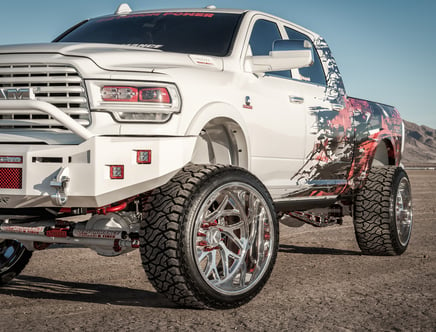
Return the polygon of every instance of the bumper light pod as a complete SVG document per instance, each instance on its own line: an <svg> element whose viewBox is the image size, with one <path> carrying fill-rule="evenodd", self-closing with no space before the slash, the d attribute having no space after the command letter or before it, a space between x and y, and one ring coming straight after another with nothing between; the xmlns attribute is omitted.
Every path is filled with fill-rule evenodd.
<svg viewBox="0 0 436 332"><path fill-rule="evenodd" d="M151 164L151 150L137 150L137 163L140 164Z"/></svg>
<svg viewBox="0 0 436 332"><path fill-rule="evenodd" d="M110 168L110 179L124 179L124 165L111 165Z"/></svg>

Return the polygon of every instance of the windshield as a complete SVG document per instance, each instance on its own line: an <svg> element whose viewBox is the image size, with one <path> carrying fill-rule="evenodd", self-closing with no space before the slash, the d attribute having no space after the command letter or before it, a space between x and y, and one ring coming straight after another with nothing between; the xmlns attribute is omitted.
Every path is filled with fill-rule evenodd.
<svg viewBox="0 0 436 332"><path fill-rule="evenodd" d="M65 33L56 39L55 42L77 42L122 44L148 48L152 48L170 52L224 56L230 53L233 41L241 16L240 14L197 12L160 12L156 13L141 13L122 16L115 16L103 17L90 20Z"/></svg>

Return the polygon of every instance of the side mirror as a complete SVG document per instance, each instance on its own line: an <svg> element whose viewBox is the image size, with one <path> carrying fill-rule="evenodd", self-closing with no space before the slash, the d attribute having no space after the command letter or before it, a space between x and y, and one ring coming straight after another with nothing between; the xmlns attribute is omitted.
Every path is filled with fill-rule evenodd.
<svg viewBox="0 0 436 332"><path fill-rule="evenodd" d="M262 73L266 72L288 70L311 66L313 63L314 59L312 46L310 42L306 40L276 40L273 44L273 49L268 56L250 56L246 58L246 70L255 73Z"/></svg>

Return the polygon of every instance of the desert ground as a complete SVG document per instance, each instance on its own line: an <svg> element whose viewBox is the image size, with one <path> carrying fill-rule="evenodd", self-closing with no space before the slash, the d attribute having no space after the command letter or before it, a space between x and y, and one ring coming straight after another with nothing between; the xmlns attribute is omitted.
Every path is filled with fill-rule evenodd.
<svg viewBox="0 0 436 332"><path fill-rule="evenodd" d="M101 257L89 249L50 249L36 252L22 274L7 286L0 289L0 331L250 331L436 331L436 170L410 170L409 174L412 183L414 206L414 223L411 241L408 250L400 257L378 257L361 255L355 240L351 218L346 218L345 224L318 229L308 225L298 228L292 228L281 225L280 247L277 262L271 278L261 293L247 305L232 310L194 310L178 308L154 291L147 279L141 265L138 251L114 258Z"/></svg>

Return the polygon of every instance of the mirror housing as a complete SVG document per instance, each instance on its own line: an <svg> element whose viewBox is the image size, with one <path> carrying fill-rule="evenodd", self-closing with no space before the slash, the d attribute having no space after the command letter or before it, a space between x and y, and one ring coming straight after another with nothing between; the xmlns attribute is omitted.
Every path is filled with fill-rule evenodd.
<svg viewBox="0 0 436 332"><path fill-rule="evenodd" d="M246 58L246 71L254 73L263 73L273 71L289 70L299 68L311 66L313 63L314 59L312 46L310 42L306 40L276 40L273 44L273 49L268 56L250 56Z"/></svg>

